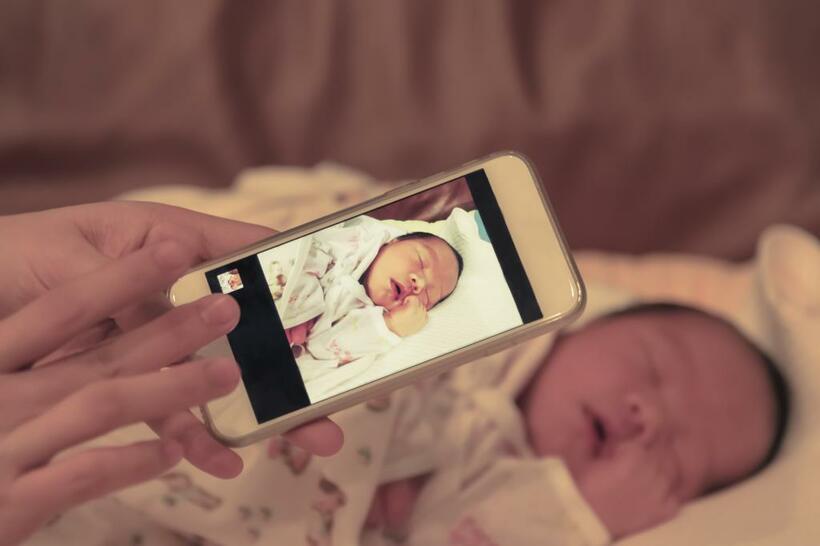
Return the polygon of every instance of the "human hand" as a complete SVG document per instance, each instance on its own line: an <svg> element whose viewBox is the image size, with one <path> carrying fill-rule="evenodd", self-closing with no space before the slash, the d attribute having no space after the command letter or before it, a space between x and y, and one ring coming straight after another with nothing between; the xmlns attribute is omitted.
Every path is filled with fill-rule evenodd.
<svg viewBox="0 0 820 546"><path fill-rule="evenodd" d="M648 455L647 450L652 448L637 442L627 442L616 446L613 454L592 463L579 481L578 486L583 496L615 539L655 526L675 516L680 509L681 501L677 493L678 473L675 460L669 456Z"/></svg>
<svg viewBox="0 0 820 546"><path fill-rule="evenodd" d="M411 295L406 297L400 305L390 310L385 312L385 322L388 328L397 335L401 337L406 337L416 333L422 329L426 324L428 320L428 312L418 295Z"/></svg>
<svg viewBox="0 0 820 546"><path fill-rule="evenodd" d="M310 331L317 321L317 319L312 319L308 321L286 329L285 333L289 343L291 346L304 344L306 341Z"/></svg>
<svg viewBox="0 0 820 546"><path fill-rule="evenodd" d="M423 475L416 477L410 478L384 484L377 489L373 497L366 519L365 526L369 529L380 529L384 535L399 542L407 538L411 518L421 490L430 475Z"/></svg>
<svg viewBox="0 0 820 546"><path fill-rule="evenodd" d="M130 446L66 451L120 427L140 421L153 421L231 392L239 382L239 369L230 359L203 360L174 365L201 346L234 328L240 313L233 299L219 294L173 310L131 332L64 357L33 365L91 326L173 281L192 263L192 256L177 244L168 242L147 247L106 265L96 271L52 289L0 321L0 398L3 402L0 426L0 545L16 544L53 516L72 506L153 477L177 463L184 453L181 443L173 438L137 443Z"/></svg>
<svg viewBox="0 0 820 546"><path fill-rule="evenodd" d="M222 219L179 208L150 203L108 202L12 216L0 217L0 254L6 259L0 271L0 317L8 315L67 282L72 282L105 266L116 260L163 241L175 242L192 253L192 264L217 257L271 235L273 231L264 227ZM185 457L200 469L219 477L233 477L241 471L242 463L238 455L212 438L203 424L188 411L184 410L154 419L149 424L163 439L174 439L182 444ZM76 335L43 359L50 360L87 348L145 324L168 312L170 305L162 291L176 279L168 276L166 286L157 286L123 309L117 309ZM287 435L292 442L311 452L323 455L335 453L342 444L342 431L328 419L323 419L294 430Z"/></svg>

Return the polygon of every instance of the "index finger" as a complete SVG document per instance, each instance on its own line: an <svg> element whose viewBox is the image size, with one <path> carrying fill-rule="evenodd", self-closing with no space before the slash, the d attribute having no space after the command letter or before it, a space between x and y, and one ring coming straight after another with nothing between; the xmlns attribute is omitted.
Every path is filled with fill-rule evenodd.
<svg viewBox="0 0 820 546"><path fill-rule="evenodd" d="M189 251L180 245L172 243L165 243L140 251L106 265L98 270L59 286L48 292L0 322L0 371L9 371L24 367L51 353L88 328L111 316L124 307L156 291L166 288L189 266L192 257Z"/></svg>
<svg viewBox="0 0 820 546"><path fill-rule="evenodd" d="M329 456L335 454L342 447L344 440L344 435L342 429L335 423L328 418L322 418L311 422L285 433L286 438L295 445L313 454L321 456Z"/></svg>

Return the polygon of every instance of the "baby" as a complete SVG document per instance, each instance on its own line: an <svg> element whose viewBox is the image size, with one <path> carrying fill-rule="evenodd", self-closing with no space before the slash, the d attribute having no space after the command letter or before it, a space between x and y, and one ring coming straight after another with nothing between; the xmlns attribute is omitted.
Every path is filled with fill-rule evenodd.
<svg viewBox="0 0 820 546"><path fill-rule="evenodd" d="M789 398L784 379L768 358L749 343L728 323L700 311L678 306L657 304L640 306L601 318L583 329L560 338L515 401L533 457L562 459L578 490L613 539L648 529L674 516L684 503L752 476L772 461L781 444L789 412ZM388 535L404 534L425 481L435 479L436 471L382 485L373 500L368 518L369 528L383 528ZM471 522L470 536L482 536L480 516L465 519L463 512L459 520ZM488 533L487 542L501 538Z"/></svg>
<svg viewBox="0 0 820 546"><path fill-rule="evenodd" d="M179 533L206 537L186 544L253 545L257 544L453 546L499 545L598 546L650 528L670 518L688 501L748 478L767 465L779 451L789 413L789 395L783 379L772 363L726 322L698 311L677 306L650 305L606 315L554 341L548 335L335 415L346 431L345 448L335 458L315 458L282 438L273 440L267 451L253 446L245 450L246 470L238 479L225 481L202 474L184 462L156 484L132 488L117 495L120 502L150 516L151 522L141 520L141 536L166 536L167 540L140 541L149 546L180 546ZM95 543L85 520L78 520L84 544L126 543L136 524L107 526ZM71 518L62 518L50 532L59 533L71 526ZM376 281L375 270L366 281Z"/></svg>
<svg viewBox="0 0 820 546"><path fill-rule="evenodd" d="M464 263L458 252L442 238L425 232L414 232L396 237L382 222L363 216L337 227L324 230L313 235L304 268L290 281L295 283L283 319L289 341L298 357L302 346L312 358L332 367L342 365L366 356L372 357L387 351L402 339L420 331L428 321L427 312L449 296L455 289Z"/></svg>

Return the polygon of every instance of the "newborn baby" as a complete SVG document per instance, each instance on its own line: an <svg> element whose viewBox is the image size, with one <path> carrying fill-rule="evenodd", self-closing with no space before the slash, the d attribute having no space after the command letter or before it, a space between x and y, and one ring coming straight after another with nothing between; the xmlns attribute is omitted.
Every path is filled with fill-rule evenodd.
<svg viewBox="0 0 820 546"><path fill-rule="evenodd" d="M788 413L788 397L783 378L770 361L726 322L701 312L676 306L648 305L606 316L580 331L561 337L516 400L531 457L560 459L565 464L579 491L613 540L649 528L673 517L684 503L752 476L773 459L781 443ZM371 528L383 527L392 537L406 533L418 497L428 479L436 480L436 471L382 485L375 497L367 521ZM482 529L482 517L468 508L454 512L454 520L446 524L453 544L453 530L470 520L469 535L495 541L504 537L494 529ZM516 451L514 443L503 439L497 443L500 457ZM458 504L461 493L454 493L450 501Z"/></svg>
<svg viewBox="0 0 820 546"><path fill-rule="evenodd" d="M324 367L336 367L366 356L374 357L396 345L400 339L418 332L427 323L427 312L454 291L464 263L457 251L442 238L421 231L396 237L382 222L363 216L313 235L305 264L301 271L288 281L295 283L282 320L291 346L304 348L315 361L320 361Z"/></svg>
<svg viewBox="0 0 820 546"><path fill-rule="evenodd" d="M138 526L111 525L97 537L80 521L84 544L129 543L127 534L139 529L141 543L150 546L214 543L235 546L262 544L453 546L499 545L512 546L601 546L669 520L688 501L748 478L772 460L780 446L790 407L784 380L771 363L723 320L684 307L649 305L601 316L577 331L541 337L333 416L345 429L345 448L331 459L316 458L281 439L243 449L246 469L236 480L224 481L205 475L183 462L162 480L118 493L117 500L151 518ZM58 536L72 529L69 517L48 530ZM178 535L198 535L186 543Z"/></svg>

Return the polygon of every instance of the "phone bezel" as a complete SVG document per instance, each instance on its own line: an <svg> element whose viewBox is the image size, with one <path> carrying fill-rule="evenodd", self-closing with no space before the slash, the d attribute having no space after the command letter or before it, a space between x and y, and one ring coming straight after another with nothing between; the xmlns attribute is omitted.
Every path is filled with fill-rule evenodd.
<svg viewBox="0 0 820 546"><path fill-rule="evenodd" d="M170 290L169 297L174 305L181 305L211 294L204 272L357 216L481 169L485 172L544 316L540 319L370 383L261 424L257 423L243 383L230 395L202 407L203 417L214 435L224 443L233 446L243 446L386 393L406 384L501 350L527 339L560 327L574 320L583 310L585 303L585 290L579 273L536 172L525 157L515 152L500 152L489 157L468 163L456 169L401 186L375 198L240 249L230 255L202 264L181 278ZM222 337L200 353L206 355L231 355L226 337ZM231 404L239 404L239 416L233 415L229 426L217 417ZM534 233L552 233L552 237L536 241L526 235ZM555 278L564 279L564 288L558 289L554 283ZM532 271L540 271L541 275L533 275Z"/></svg>

